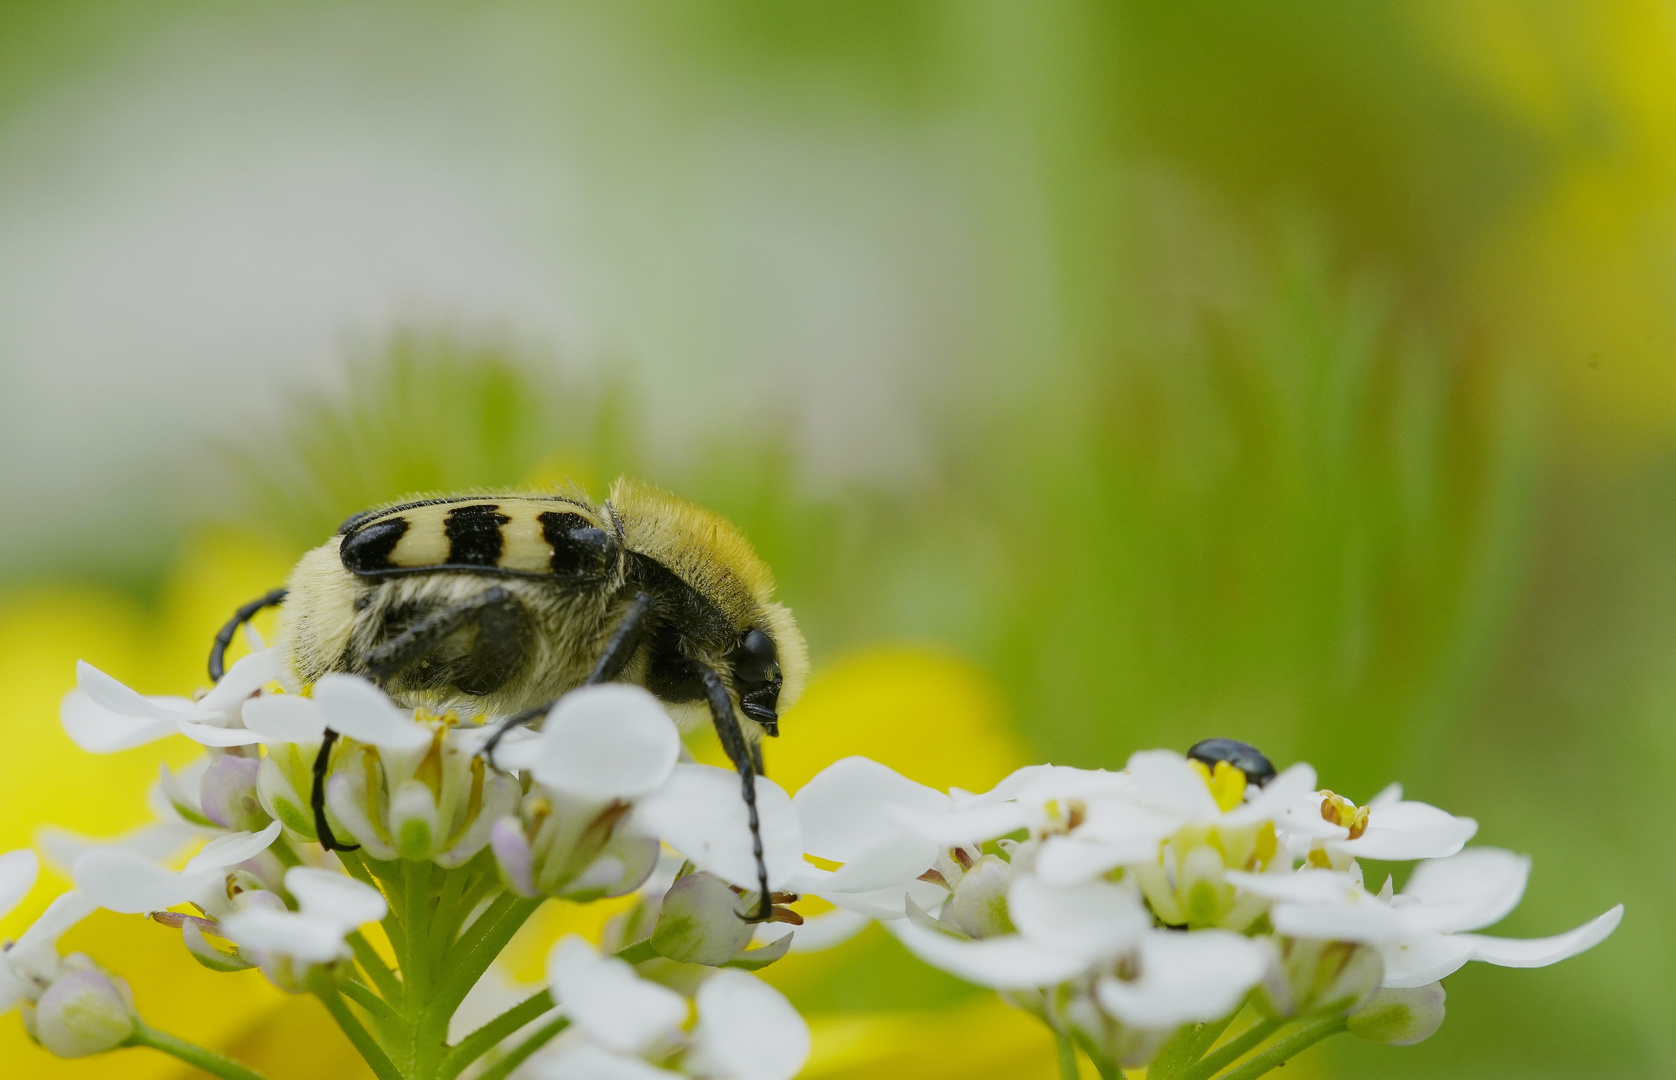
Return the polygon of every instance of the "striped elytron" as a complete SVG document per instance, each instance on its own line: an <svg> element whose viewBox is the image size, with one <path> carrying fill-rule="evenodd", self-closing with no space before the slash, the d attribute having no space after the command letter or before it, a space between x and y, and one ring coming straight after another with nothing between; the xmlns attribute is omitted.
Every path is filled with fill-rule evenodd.
<svg viewBox="0 0 1676 1080"><path fill-rule="evenodd" d="M634 682L657 696L684 727L709 719L740 773L757 851L763 913L769 902L756 822L754 778L762 769L759 737L778 734L778 713L797 699L808 669L805 645L789 609L772 601L772 575L737 530L721 517L652 487L623 478L600 505L577 493L484 493L421 499L353 515L330 540L302 557L286 586L240 609L217 637L209 665L212 679L221 677L224 650L238 627L265 606L281 605L280 645L287 651L289 690L302 691L329 672L366 675L402 704L473 713L506 727L539 719L558 697L577 686L606 681ZM329 732L316 766L314 817L322 843L337 847L324 807L323 780L335 736Z"/></svg>

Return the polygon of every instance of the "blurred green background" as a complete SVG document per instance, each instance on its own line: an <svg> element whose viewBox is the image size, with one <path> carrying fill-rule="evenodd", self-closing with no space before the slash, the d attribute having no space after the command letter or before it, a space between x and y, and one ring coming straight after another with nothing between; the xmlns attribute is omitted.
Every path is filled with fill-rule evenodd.
<svg viewBox="0 0 1676 1080"><path fill-rule="evenodd" d="M360 505L415 489L637 472L729 514L760 545L822 663L877 642L933 642L992 675L1033 758L1115 767L1134 749L1229 734L1319 766L1324 782L1361 800L1395 778L1413 795L1480 819L1479 840L1533 854L1532 892L1504 932L1555 933L1623 900L1625 926L1596 952L1547 971L1468 970L1450 980L1450 1021L1418 1048L1328 1043L1310 1069L1335 1077L1676 1077L1676 865L1663 856L1676 818L1676 370L1676 7L1647 0L1296 1L460 4L12 2L0 11L0 604L49 595L156 608L185 545L219 528L288 560ZM855 1006L839 971L821 999ZM69 672L37 672L56 696ZM24 710L0 725L52 724Z"/></svg>

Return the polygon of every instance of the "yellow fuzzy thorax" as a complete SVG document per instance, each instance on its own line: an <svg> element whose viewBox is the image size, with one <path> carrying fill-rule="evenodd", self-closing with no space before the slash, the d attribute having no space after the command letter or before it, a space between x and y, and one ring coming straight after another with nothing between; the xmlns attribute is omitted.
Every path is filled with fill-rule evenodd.
<svg viewBox="0 0 1676 1080"><path fill-rule="evenodd" d="M738 620L747 618L772 598L774 587L773 575L738 529L721 516L647 483L624 477L613 483L609 498L610 508L622 529L626 548L656 560L709 600Z"/></svg>

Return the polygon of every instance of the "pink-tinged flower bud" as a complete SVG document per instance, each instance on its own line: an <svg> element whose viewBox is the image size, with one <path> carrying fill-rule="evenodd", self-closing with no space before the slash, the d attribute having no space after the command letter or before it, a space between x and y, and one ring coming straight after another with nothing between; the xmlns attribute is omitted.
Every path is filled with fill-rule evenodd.
<svg viewBox="0 0 1676 1080"><path fill-rule="evenodd" d="M271 819L262 806L257 787L261 764L260 759L224 754L217 758L205 772L200 782L200 804L205 817L225 828L237 831L257 832L266 827Z"/></svg>
<svg viewBox="0 0 1676 1080"><path fill-rule="evenodd" d="M133 1034L134 1022L131 1000L125 985L100 970L90 968L71 971L55 980L25 1016L31 1035L49 1052L62 1058L74 1058L105 1052L122 1045Z"/></svg>
<svg viewBox="0 0 1676 1080"><path fill-rule="evenodd" d="M707 872L695 872L682 877L671 886L663 899L657 923L651 936L652 945L662 955L672 960L719 967L746 948L756 928L742 919L739 895L720 878Z"/></svg>
<svg viewBox="0 0 1676 1080"><path fill-rule="evenodd" d="M1362 1007L1348 1016L1347 1023L1350 1032L1366 1040L1397 1045L1408 1045L1422 1041L1437 1032L1445 1016L1445 991L1438 981L1423 986L1412 988L1386 988L1373 995Z"/></svg>
<svg viewBox="0 0 1676 1080"><path fill-rule="evenodd" d="M534 854L517 818L509 815L496 820L490 828L490 844L504 880L510 889L521 896L532 898L537 895L534 879Z"/></svg>

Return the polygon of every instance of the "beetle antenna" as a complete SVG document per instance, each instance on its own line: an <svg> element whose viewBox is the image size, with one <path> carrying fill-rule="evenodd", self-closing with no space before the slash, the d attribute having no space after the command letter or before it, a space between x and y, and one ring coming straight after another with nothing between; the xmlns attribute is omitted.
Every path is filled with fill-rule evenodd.
<svg viewBox="0 0 1676 1080"><path fill-rule="evenodd" d="M702 667L702 680L715 729L724 749L740 776L742 796L746 805L748 821L760 890L758 908L744 920L750 922L766 922L772 918L773 902L769 889L755 788L756 762L734 713L734 705L721 678L713 669Z"/></svg>

